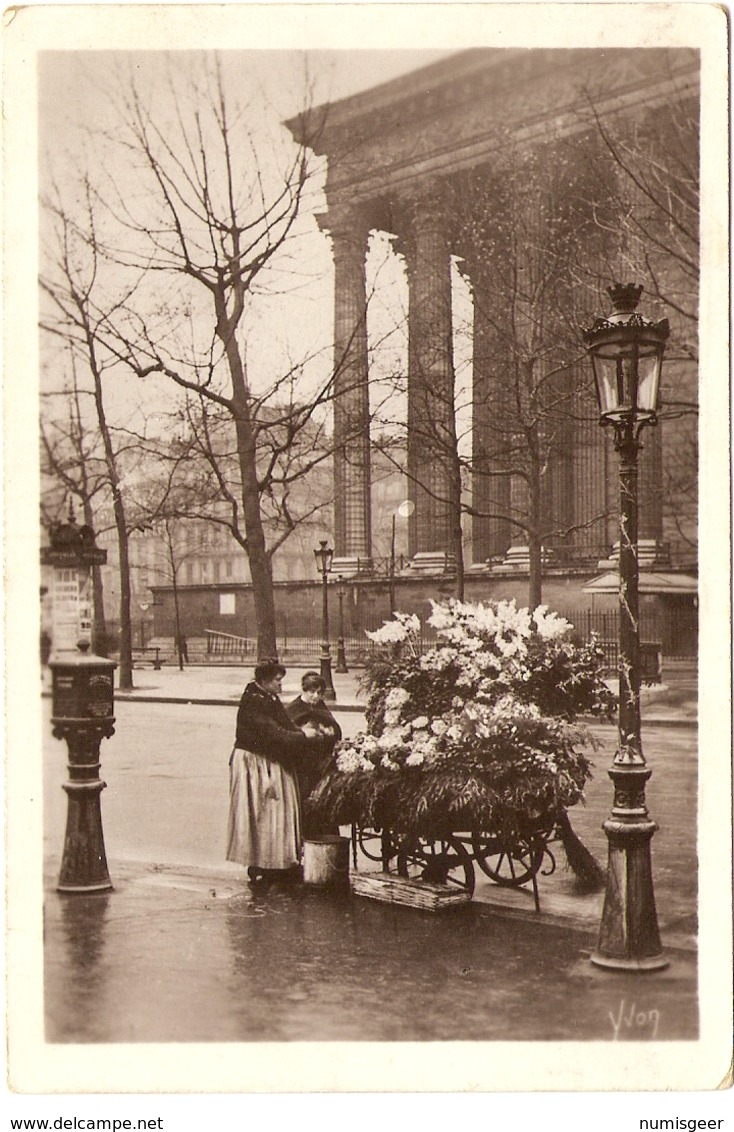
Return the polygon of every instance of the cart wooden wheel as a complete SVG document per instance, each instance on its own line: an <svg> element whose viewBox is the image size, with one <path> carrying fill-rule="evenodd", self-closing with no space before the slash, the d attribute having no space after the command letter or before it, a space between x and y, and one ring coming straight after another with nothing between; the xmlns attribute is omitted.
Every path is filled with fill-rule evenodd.
<svg viewBox="0 0 734 1132"><path fill-rule="evenodd" d="M397 862L398 871L401 875L447 885L472 894L475 887L475 875L471 857L461 842L450 836L435 839L419 837L402 843L398 849Z"/></svg>
<svg viewBox="0 0 734 1132"><path fill-rule="evenodd" d="M357 847L368 860L378 862L383 862L383 833L374 829L364 828L357 826L355 835Z"/></svg>
<svg viewBox="0 0 734 1132"><path fill-rule="evenodd" d="M472 837L472 847L474 858L481 869L489 878L499 885L513 887L521 886L533 878L539 870L545 853L545 841L542 837L518 838L511 844L506 844L498 838L476 832Z"/></svg>

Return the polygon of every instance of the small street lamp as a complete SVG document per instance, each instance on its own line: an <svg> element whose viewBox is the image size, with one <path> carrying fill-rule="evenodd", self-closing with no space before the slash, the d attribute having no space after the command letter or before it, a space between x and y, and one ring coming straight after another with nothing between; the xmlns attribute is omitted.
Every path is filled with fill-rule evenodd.
<svg viewBox="0 0 734 1132"><path fill-rule="evenodd" d="M343 604L346 591L342 576L339 574L337 592L339 607L339 635L337 645L337 661L335 671L338 673L347 673L348 669L346 659L345 647L344 616Z"/></svg>
<svg viewBox="0 0 734 1132"><path fill-rule="evenodd" d="M615 308L609 318L600 318L584 334L594 371L601 425L613 427L615 449L619 455L620 515L619 585L619 745L609 773L615 789L611 816L603 825L608 841L607 885L598 945L590 960L599 967L649 972L669 965L662 952L655 905L649 842L658 826L650 818L645 802L645 786L652 773L646 764L641 745L638 526L638 476L639 434L644 425L656 425L659 379L669 327L667 319L655 323L636 312L642 286L616 284L607 289Z"/></svg>
<svg viewBox="0 0 734 1132"><path fill-rule="evenodd" d="M332 675L329 636L328 585L328 575L331 569L334 552L327 544L327 540L320 540L320 547L314 551L317 567L322 577L322 634L320 664L320 673L325 682L324 698L333 702L336 698Z"/></svg>
<svg viewBox="0 0 734 1132"><path fill-rule="evenodd" d="M140 621L140 648L144 650L146 646L145 628L146 624L145 616L152 603L145 601L139 602L139 607L143 615Z"/></svg>
<svg viewBox="0 0 734 1132"><path fill-rule="evenodd" d="M390 612L391 618L396 611L395 577L396 573L396 519L398 515L402 518L409 519L415 509L413 500L407 499L401 502L396 511L392 512L389 569L389 592Z"/></svg>
<svg viewBox="0 0 734 1132"><path fill-rule="evenodd" d="M395 552L396 530L396 514L394 511L391 517L391 532L390 551L389 574L389 592L390 616L393 617L396 610L395 583L396 557Z"/></svg>
<svg viewBox="0 0 734 1132"><path fill-rule="evenodd" d="M143 651L146 647L145 634L145 615L150 608L161 604L154 601L144 601L139 603L140 610L144 615L140 623L140 646ZM156 650L156 655L153 665L153 670L160 671L162 667L158 651Z"/></svg>

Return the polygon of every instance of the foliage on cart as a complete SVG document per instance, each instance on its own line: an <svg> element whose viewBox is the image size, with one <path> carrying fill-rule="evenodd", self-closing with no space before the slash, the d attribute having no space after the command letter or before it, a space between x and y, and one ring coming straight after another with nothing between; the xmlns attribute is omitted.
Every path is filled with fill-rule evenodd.
<svg viewBox="0 0 734 1132"><path fill-rule="evenodd" d="M416 617L398 614L369 636L377 647L363 677L368 696L367 729L338 746L332 766L308 801L312 811L322 820L401 832L439 835L454 830L480 830L512 841L555 826L559 814L580 801L593 766L584 751L595 747L594 737L578 717L610 715L615 702L601 675L604 655L594 642L579 645L568 622L541 607L532 612L509 602L476 604L454 601L433 604L430 622L437 632L436 646L424 652L419 648L420 623Z"/></svg>

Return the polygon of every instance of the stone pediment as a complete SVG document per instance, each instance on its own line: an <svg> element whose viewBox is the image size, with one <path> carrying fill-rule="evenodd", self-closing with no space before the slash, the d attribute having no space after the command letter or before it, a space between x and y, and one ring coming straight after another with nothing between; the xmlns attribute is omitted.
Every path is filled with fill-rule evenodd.
<svg viewBox="0 0 734 1132"><path fill-rule="evenodd" d="M603 114L640 104L654 104L698 85L698 52L688 49L650 49L485 49L466 52L311 113L324 123L315 151L329 155L328 193L332 197L348 190L366 196L430 175L443 175L490 160L509 131L522 138L558 136L583 128L589 94ZM300 119L286 123L297 138L304 127Z"/></svg>

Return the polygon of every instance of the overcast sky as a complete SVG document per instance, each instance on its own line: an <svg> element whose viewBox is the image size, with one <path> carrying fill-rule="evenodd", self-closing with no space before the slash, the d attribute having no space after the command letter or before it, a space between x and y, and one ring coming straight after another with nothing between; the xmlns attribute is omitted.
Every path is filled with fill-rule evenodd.
<svg viewBox="0 0 734 1132"><path fill-rule="evenodd" d="M345 50L313 50L306 52L282 50L219 51L228 70L241 73L243 90L249 86L260 86L271 102L273 111L282 121L302 109L304 65L315 82L315 99L318 103L341 99L431 63L452 53L441 50ZM130 63L140 75L151 75L160 69L161 52L87 51L48 51L39 55L39 123L41 130L41 151L45 143L71 144L72 136L81 128L95 128L106 122L105 103L102 94L118 64ZM167 54L183 58L192 53L181 51Z"/></svg>
<svg viewBox="0 0 734 1132"><path fill-rule="evenodd" d="M95 139L115 121L111 102L130 73L150 98L158 121L174 121L177 108L167 92L166 67L180 74L195 58L195 52L48 51L39 55L39 164L41 192L48 189L51 177L65 195L84 168L90 169L93 180L99 183L107 172L114 178L119 153ZM374 50L310 51L257 50L219 52L228 92L236 97L253 129L262 133L262 152L267 152L273 135L283 147L295 147L282 122L303 108L306 76L312 84L314 102L334 101L429 64L451 53L443 51ZM283 360L318 355L306 373L321 381L331 362L333 294L333 275L330 243L316 225L312 213L326 208L322 193L307 201L296 246L301 258L297 273L285 279L289 295L258 299L243 327L252 384L266 386ZM380 293L370 308L371 334L382 342L391 319L399 323L408 298L402 263L390 254L386 239L378 240L368 261L368 288L379 265ZM157 411L156 389L128 382L124 391L117 387L111 395L139 404L148 417ZM406 345L404 328L383 348L372 375L401 366ZM61 361L49 360L49 350L59 350L58 342L45 343L45 383L61 372ZM124 188L134 195L132 179Z"/></svg>

